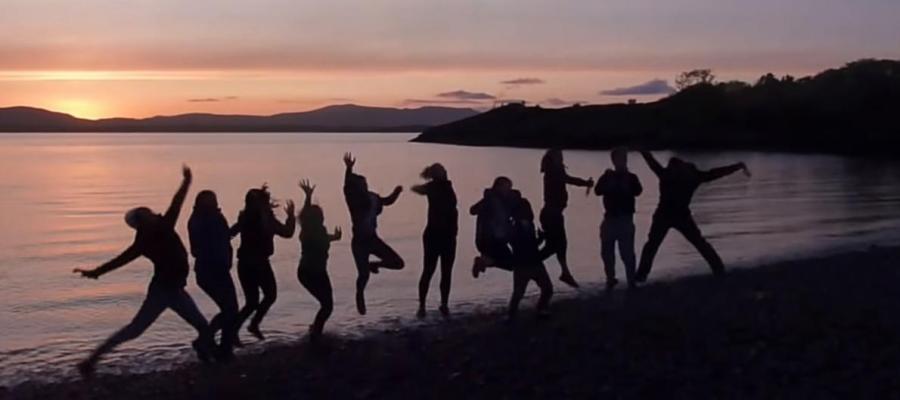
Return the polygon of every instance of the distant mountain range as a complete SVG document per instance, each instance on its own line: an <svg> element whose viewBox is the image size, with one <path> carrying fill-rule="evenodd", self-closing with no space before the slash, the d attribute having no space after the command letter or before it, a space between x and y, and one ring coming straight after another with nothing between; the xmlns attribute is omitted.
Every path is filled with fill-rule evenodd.
<svg viewBox="0 0 900 400"><path fill-rule="evenodd" d="M630 145L653 149L748 149L900 156L900 60L860 60L806 78L778 77L768 73L752 84L736 81L695 84L659 101L642 104L620 104L577 106L553 109L512 104L461 120L427 129L413 141L483 146L548 147L604 149L620 145Z"/></svg>
<svg viewBox="0 0 900 400"><path fill-rule="evenodd" d="M234 115L224 115L197 113L136 119L128 118L113 118L94 120L81 119L67 114L29 107L18 107L0 108L0 132L368 132L419 132L429 127L443 124L477 115L478 111L466 108L437 107L403 108L370 107L348 104L329 106L306 112L285 113L268 116Z"/></svg>

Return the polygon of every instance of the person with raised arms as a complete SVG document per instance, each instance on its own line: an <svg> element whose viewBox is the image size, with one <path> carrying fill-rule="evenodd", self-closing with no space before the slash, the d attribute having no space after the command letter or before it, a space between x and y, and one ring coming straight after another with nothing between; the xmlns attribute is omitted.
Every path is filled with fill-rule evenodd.
<svg viewBox="0 0 900 400"><path fill-rule="evenodd" d="M164 214L158 214L146 207L134 208L125 214L125 223L135 231L134 242L118 256L96 268L90 269L75 268L74 272L86 278L96 279L133 261L142 256L149 259L153 266L153 274L143 303L130 323L112 335L91 353L87 359L78 364L78 371L87 378L92 375L101 357L126 341L132 340L142 335L166 309L172 309L198 332L198 338L193 341L193 347L202 361L208 362L214 345L213 334L205 318L185 289L189 270L188 253L181 239L174 229L192 180L191 170L184 165L182 183Z"/></svg>
<svg viewBox="0 0 900 400"><path fill-rule="evenodd" d="M377 230L377 218L382 212L384 207L394 204L403 190L403 186L396 186L392 193L384 197L369 190L367 179L361 175L354 173L354 168L356 160L351 153L346 153L343 159L345 166L344 193L352 223L352 229L351 250L358 273L356 285L356 302L358 313L362 315L366 314L365 290L371 274L377 274L381 268L399 270L404 268L405 262L399 254L379 237ZM378 260L370 260L370 256L375 256Z"/></svg>

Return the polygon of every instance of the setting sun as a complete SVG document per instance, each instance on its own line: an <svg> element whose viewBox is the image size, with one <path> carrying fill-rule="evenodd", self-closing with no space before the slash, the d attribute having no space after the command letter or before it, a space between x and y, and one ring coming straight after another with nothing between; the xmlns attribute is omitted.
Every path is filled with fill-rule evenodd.
<svg viewBox="0 0 900 400"><path fill-rule="evenodd" d="M83 99L63 99L51 103L50 109L60 112L69 114L78 118L91 119L97 119L105 116L104 112L106 111L103 106L94 101Z"/></svg>

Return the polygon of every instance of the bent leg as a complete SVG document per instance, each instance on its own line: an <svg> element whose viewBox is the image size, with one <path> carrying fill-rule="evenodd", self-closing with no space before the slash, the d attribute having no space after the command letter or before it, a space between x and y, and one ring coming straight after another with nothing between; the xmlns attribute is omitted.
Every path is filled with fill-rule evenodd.
<svg viewBox="0 0 900 400"><path fill-rule="evenodd" d="M249 326L253 330L258 330L260 324L267 313L277 299L277 285L272 267L268 260L263 260L259 267L258 283L263 293L263 297Z"/></svg>
<svg viewBox="0 0 900 400"><path fill-rule="evenodd" d="M368 241L354 238L351 243L351 249L358 275L356 282L356 295L355 295L358 313L362 315L366 315L366 310L364 292L369 280L370 272L369 260L370 248Z"/></svg>
<svg viewBox="0 0 900 400"><path fill-rule="evenodd" d="M510 319L516 318L521 300L524 296L530 277L527 271L522 271L521 269L513 270L513 290L509 304L508 315Z"/></svg>
<svg viewBox="0 0 900 400"><path fill-rule="evenodd" d="M239 260L238 267L238 277L245 299L245 304L238 314L234 328L237 332L245 321L255 312L259 305L259 291L258 274L257 270L258 266L249 261L243 260Z"/></svg>
<svg viewBox="0 0 900 400"><path fill-rule="evenodd" d="M537 306L539 313L544 314L548 312L550 301L553 295L554 289L545 266L541 265L536 267L532 275L532 278L540 289L540 294Z"/></svg>
<svg viewBox="0 0 900 400"><path fill-rule="evenodd" d="M688 217L678 223L675 227L700 253L708 263L714 275L719 275L723 274L725 269L724 264L720 257L710 243L705 239L696 223L692 217Z"/></svg>
<svg viewBox="0 0 900 400"><path fill-rule="evenodd" d="M378 258L380 261L373 263L375 265L379 268L383 268L397 270L403 269L405 266L405 262L397 252L387 244L379 237L375 237L372 243L371 254Z"/></svg>
<svg viewBox="0 0 900 400"><path fill-rule="evenodd" d="M494 267L513 272L515 264L515 258L510 247L505 242L498 240L493 240L489 246L487 255L493 259L495 263Z"/></svg>

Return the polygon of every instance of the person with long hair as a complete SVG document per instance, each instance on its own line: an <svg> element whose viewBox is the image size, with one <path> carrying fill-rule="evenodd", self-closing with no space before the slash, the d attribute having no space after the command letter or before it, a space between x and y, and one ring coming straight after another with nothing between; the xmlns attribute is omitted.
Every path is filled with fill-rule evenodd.
<svg viewBox="0 0 900 400"><path fill-rule="evenodd" d="M458 221L457 198L451 182L448 178L446 169L439 163L435 163L426 167L419 175L428 182L411 187L413 192L427 197L428 203L427 221L423 236L423 268L418 287L419 299L419 308L417 314L421 319L426 313L426 300L431 280L437 268L438 260L441 268L440 283L441 304L439 310L445 316L449 315L449 308L448 304L452 277L452 271L456 254L458 227Z"/></svg>
<svg viewBox="0 0 900 400"><path fill-rule="evenodd" d="M541 170L543 174L544 192L544 206L540 214L540 223L545 236L546 244L542 251L545 257L555 254L562 270L559 280L577 289L578 285L569 268L567 257L567 249L568 245L564 217L563 213L568 203L568 194L566 186L571 185L591 189L594 185L593 178L585 179L571 176L567 173L562 151L558 149L550 149L544 155L541 162Z"/></svg>
<svg viewBox="0 0 900 400"><path fill-rule="evenodd" d="M285 205L286 220L283 224L275 216L272 210L276 207L266 186L250 189L245 196L245 206L236 223L231 228L231 235L240 234L241 244L237 252L238 262L238 276L245 298L245 303L238 316L237 325L238 330L247 319L253 316L247 330L259 340L266 339L259 327L262 320L277 298L277 286L270 259L274 251L274 237L292 238L295 229L296 221L293 201L288 200ZM264 296L260 301L260 290Z"/></svg>
<svg viewBox="0 0 900 400"><path fill-rule="evenodd" d="M343 159L345 166L344 193L352 223L352 230L351 249L358 274L356 284L356 300L357 310L360 315L366 315L365 290L371 274L377 274L381 268L399 270L405 268L405 262L399 254L379 237L377 230L377 219L384 207L394 205L403 189L402 186L397 186L386 198L370 191L365 177L353 172L356 160L351 153L346 153ZM375 256L377 260L370 260L370 256Z"/></svg>
<svg viewBox="0 0 900 400"><path fill-rule="evenodd" d="M82 376L88 377L92 375L101 357L126 341L132 340L144 333L166 309L172 309L198 332L198 337L192 344L200 359L204 361L210 361L210 353L214 346L213 334L208 325L207 321L185 289L189 270L188 253L175 230L175 226L192 180L191 170L184 165L182 182L165 214L158 214L146 207L135 208L126 213L125 220L128 226L135 230L134 242L118 256L96 268L90 269L75 268L73 272L87 278L94 279L119 268L142 256L147 258L153 263L153 276L149 285L146 296L139 310L130 323L111 336L93 351L87 359L77 365Z"/></svg>
<svg viewBox="0 0 900 400"><path fill-rule="evenodd" d="M237 295L231 273L233 262L233 251L228 222L219 207L216 195L213 191L203 190L196 196L194 208L188 222L188 228L191 254L195 257L195 270L197 284L215 303L221 311L211 319L210 324L213 334L220 330L222 331L219 347L219 357L226 360L233 358L233 348L237 332L236 325L238 309Z"/></svg>
<svg viewBox="0 0 900 400"><path fill-rule="evenodd" d="M310 340L316 340L321 336L326 322L333 310L333 290L327 270L327 263L331 242L341 240L342 234L340 227L335 227L334 233L329 233L324 222L324 213L321 207L312 203L312 197L315 187L307 180L303 180L299 184L305 195L305 201L299 215L301 252L301 256L297 272L298 279L302 286L320 303L320 307L310 328Z"/></svg>

